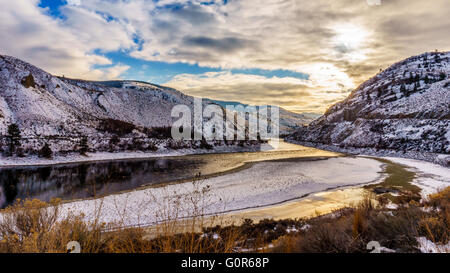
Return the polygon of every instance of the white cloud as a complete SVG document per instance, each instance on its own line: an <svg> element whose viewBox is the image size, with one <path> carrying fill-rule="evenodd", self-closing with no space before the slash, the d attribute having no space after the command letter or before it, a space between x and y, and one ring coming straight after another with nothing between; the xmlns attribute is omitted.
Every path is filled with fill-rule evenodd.
<svg viewBox="0 0 450 273"><path fill-rule="evenodd" d="M1 54L6 54L21 58L50 72L59 75L66 75L72 77L90 79L96 79L110 73L101 69L94 69L94 65L111 65L111 61L101 55L92 53L95 49L110 50L117 50L121 48L127 48L133 45L126 28L123 24L109 22L94 13L81 9L77 6L67 6L62 9L68 20L54 19L46 14L47 10L37 7L38 0L17 0L4 2L0 11L0 36ZM115 70L114 66L106 69Z"/></svg>
<svg viewBox="0 0 450 273"><path fill-rule="evenodd" d="M101 78L104 79L119 79L122 74L127 71L130 67L130 66L119 64L105 69L102 71L103 75L99 77Z"/></svg>
<svg viewBox="0 0 450 273"><path fill-rule="evenodd" d="M69 0L67 5L61 8L63 20L49 17L46 10L37 7L38 0L3 1L0 13L0 37L1 53L22 58L53 73L89 79L94 78L117 77L127 69L122 65L113 64L101 54L120 50L136 58L156 61L197 63L203 66L234 68L286 69L310 74L309 99L313 101L306 108L325 109L324 101L333 101L344 91L357 85L380 69L406 57L435 49L450 50L450 38L447 34L450 27L448 0L436 0L431 4L426 1L412 1L406 0L384 1L378 6L369 6L365 0L319 0L315 1L283 0L258 0L230 1L226 4L201 5L202 0L181 1L173 0L163 0L156 2L152 0L88 0ZM212 96L234 96L237 92L223 79L228 78L240 86L244 83L261 89L261 96L270 99L267 87L276 80L245 75L204 75L208 80L201 80L194 76L180 75L168 83L181 89L188 88L192 93L223 88L222 92ZM94 69L100 65L111 65L102 69ZM139 38L139 46L135 43L134 38ZM283 83L291 80L283 77ZM164 5L176 5L168 8ZM258 96L255 90L254 97Z"/></svg>
<svg viewBox="0 0 450 273"><path fill-rule="evenodd" d="M256 105L270 104L279 105L289 110L301 112L320 112L326 110L326 105L318 105L317 102L327 100L331 103L342 99L347 94L342 86L336 88L340 92L332 93L328 92L330 86L326 85L320 85L316 79L306 80L289 77L267 77L258 75L236 74L227 71L223 72L210 72L196 75L192 74L182 74L178 75L164 85L182 90L190 95L229 101L238 101L244 103Z"/></svg>

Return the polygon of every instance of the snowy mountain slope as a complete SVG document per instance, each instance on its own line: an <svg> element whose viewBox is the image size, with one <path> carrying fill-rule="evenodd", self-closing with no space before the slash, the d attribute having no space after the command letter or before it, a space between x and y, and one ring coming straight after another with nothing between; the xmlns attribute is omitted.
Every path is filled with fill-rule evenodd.
<svg viewBox="0 0 450 273"><path fill-rule="evenodd" d="M280 123L279 126L280 134L292 133L293 131L301 126L308 124L320 116L315 114L309 113L295 113L287 110L281 107L275 106L270 107L279 107L279 119ZM239 102L230 101L208 100L211 102L219 105L225 108L228 105L236 106L241 104L244 108L248 106L247 104L243 104ZM260 106L255 106L258 107Z"/></svg>
<svg viewBox="0 0 450 273"><path fill-rule="evenodd" d="M123 88L109 87L99 83L68 79L55 77L31 65L14 58L6 56L0 56L0 81L1 87L0 98L0 133L5 134L7 124L17 122L25 135L69 135L81 132L85 134L95 133L99 120L109 118L129 122L142 127L169 126L172 121L170 114L172 107L176 104L191 104L193 99L177 91L166 89L148 84L129 82ZM28 77L30 84L22 84Z"/></svg>
<svg viewBox="0 0 450 273"><path fill-rule="evenodd" d="M349 95L345 100L330 107L323 116L306 126L302 127L289 137L290 140L320 144L326 144L344 148L362 148L425 152L449 154L450 150L450 52L434 52L412 57L393 65L362 84Z"/></svg>
<svg viewBox="0 0 450 273"><path fill-rule="evenodd" d="M149 128L153 127L170 126L173 121L170 114L174 105L183 104L192 107L194 98L186 95L174 89L139 81L110 81L96 82L70 79L54 76L34 66L13 57L0 55L0 134L6 134L7 126L11 123L17 123L25 136L46 136L53 135L62 136L83 134L87 135L98 134L98 127L100 122L105 119L112 119L128 122L138 126ZM280 115L289 128L304 123L302 115L283 110ZM211 103L210 100L205 99L204 105ZM224 105L215 101L215 104Z"/></svg>

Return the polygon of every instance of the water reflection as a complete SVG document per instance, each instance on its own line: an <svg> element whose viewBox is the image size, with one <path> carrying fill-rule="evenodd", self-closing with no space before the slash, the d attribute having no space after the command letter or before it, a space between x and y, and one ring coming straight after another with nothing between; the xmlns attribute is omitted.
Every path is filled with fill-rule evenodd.
<svg viewBox="0 0 450 273"><path fill-rule="evenodd" d="M201 169L204 164L202 159L195 160L170 158L158 158L160 159L118 161L90 163L37 167L4 168L0 170L0 207L4 207L12 203L17 199L32 198L48 201L52 198L57 197L65 199L74 199L91 197L136 188L143 185L162 183L182 179L188 179L194 177Z"/></svg>
<svg viewBox="0 0 450 273"><path fill-rule="evenodd" d="M138 188L139 186L163 183L194 178L200 173L204 176L233 170L249 162L295 158L334 156L339 155L335 153L288 143L282 141L278 143L276 150L270 147L258 152L225 153L215 154L201 154L178 157L170 157L134 160L118 160L106 162L66 164L62 165L4 168L0 168L0 209L11 204L17 199L34 198L46 201L56 197L64 199L76 199L92 197Z"/></svg>

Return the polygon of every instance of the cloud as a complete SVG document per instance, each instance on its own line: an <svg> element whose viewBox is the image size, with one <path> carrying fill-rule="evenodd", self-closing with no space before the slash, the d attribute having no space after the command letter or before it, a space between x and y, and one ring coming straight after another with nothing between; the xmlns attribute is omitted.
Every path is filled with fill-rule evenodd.
<svg viewBox="0 0 450 273"><path fill-rule="evenodd" d="M228 101L239 101L248 104L256 105L269 104L278 105L284 107L289 110L301 112L322 112L327 108L322 104L316 105L316 103L326 99L335 101L342 100L349 91L347 90L345 95L341 92L331 93L327 92L328 86L322 86L315 84L315 80L310 80L287 77L267 77L259 75L253 75L234 73L227 71L222 72L209 72L201 74L182 74L178 75L164 85L182 90L188 94L200 97L211 98Z"/></svg>
<svg viewBox="0 0 450 273"><path fill-rule="evenodd" d="M121 75L125 72L130 68L130 66L121 64L118 64L107 68L95 70L98 79L108 80L113 79L121 79Z"/></svg>
<svg viewBox="0 0 450 273"><path fill-rule="evenodd" d="M183 62L207 67L220 68L224 70L252 68L271 70L281 69L309 74L309 80L302 83L294 83L288 78L277 79L228 73L215 75L203 75L207 80L194 75L179 75L167 83L196 94L205 94L211 97L230 97L239 99L237 90L242 90L240 97L253 101L290 105L291 109L323 111L329 103L340 99L362 82L383 68L406 57L435 49L450 50L450 37L447 33L450 26L448 0L436 0L431 4L425 1L412 1L406 0L384 1L378 6L369 6L366 0L319 0L315 1L297 0L261 0L227 1L226 5L219 1L205 5L203 0L162 0L158 1L148 0L72 0L60 8L60 18L51 17L49 11L38 7L39 0L16 0L3 2L0 14L0 37L1 53L22 58L54 73L75 77L90 78L117 77L126 70L124 66L107 59L104 54L114 52L143 60L173 63ZM309 96L299 96L296 92L307 92ZM298 97L307 97L308 101L299 101ZM181 80L188 80L184 85ZM228 83L225 78L234 82Z"/></svg>
<svg viewBox="0 0 450 273"><path fill-rule="evenodd" d="M227 53L235 51L240 49L246 47L251 44L250 42L245 40L233 37L229 37L218 39L211 38L203 36L197 36L195 37L187 36L183 38L183 44L186 46L190 46L202 48L210 49L221 52Z"/></svg>
<svg viewBox="0 0 450 273"><path fill-rule="evenodd" d="M93 11L83 9L81 5L70 5L62 7L61 12L66 16L65 20L54 18L47 15L47 10L38 7L39 0L16 0L3 3L0 13L0 44L1 54L6 54L21 58L54 74L87 79L95 79L102 78L106 75L116 75L110 72L118 69L111 61L100 54L95 54L94 51L98 49L105 51L132 47L134 44L125 24L117 22L109 22ZM94 69L99 65L111 65L113 66L101 69Z"/></svg>

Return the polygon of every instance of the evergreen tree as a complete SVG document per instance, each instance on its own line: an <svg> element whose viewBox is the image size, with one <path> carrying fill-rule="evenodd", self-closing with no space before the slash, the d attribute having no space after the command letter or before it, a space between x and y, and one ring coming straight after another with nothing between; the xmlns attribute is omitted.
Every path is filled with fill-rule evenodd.
<svg viewBox="0 0 450 273"><path fill-rule="evenodd" d="M414 89L413 90L414 92L418 91L418 85L416 82L414 85Z"/></svg>
<svg viewBox="0 0 450 273"><path fill-rule="evenodd" d="M381 88L377 88L377 98L381 97L382 93Z"/></svg>
<svg viewBox="0 0 450 273"><path fill-rule="evenodd" d="M44 145L39 152L39 156L42 157L46 158L51 159L53 155L53 152L48 144L49 143L45 143Z"/></svg>
<svg viewBox="0 0 450 273"><path fill-rule="evenodd" d="M440 63L441 62L440 57L438 53L436 53L435 57L435 61L436 63Z"/></svg>
<svg viewBox="0 0 450 273"><path fill-rule="evenodd" d="M89 149L88 142L87 144L87 139L86 137L82 137L80 141L79 148L79 153L82 155L86 156Z"/></svg>
<svg viewBox="0 0 450 273"><path fill-rule="evenodd" d="M402 84L400 88L400 92L402 93L406 93L406 88L404 84Z"/></svg>
<svg viewBox="0 0 450 273"><path fill-rule="evenodd" d="M21 135L20 130L17 124L11 124L8 126L7 133L8 134L7 136L9 143L9 153L11 157L15 152L18 146L19 147L21 145L20 141L21 139Z"/></svg>

